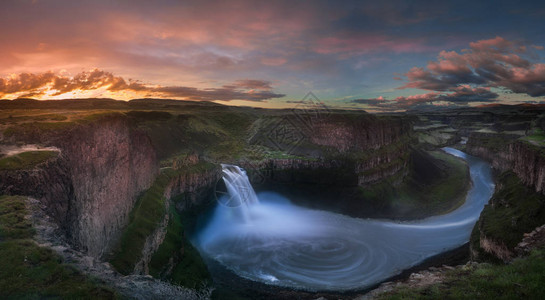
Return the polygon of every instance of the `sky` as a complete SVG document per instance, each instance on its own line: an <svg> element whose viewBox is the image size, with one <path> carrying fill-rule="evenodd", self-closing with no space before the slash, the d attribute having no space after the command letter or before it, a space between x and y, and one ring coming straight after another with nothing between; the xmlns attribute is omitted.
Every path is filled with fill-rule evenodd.
<svg viewBox="0 0 545 300"><path fill-rule="evenodd" d="M217 102L224 104L276 108L297 106L310 91L327 107L361 109L369 111L391 111L440 106L469 106L496 103L539 103L545 100L545 1L533 1L262 1L96 0L92 1L54 0L1 0L0 8L0 99L26 97L41 99L87 98L92 97L126 100L145 97Z"/></svg>

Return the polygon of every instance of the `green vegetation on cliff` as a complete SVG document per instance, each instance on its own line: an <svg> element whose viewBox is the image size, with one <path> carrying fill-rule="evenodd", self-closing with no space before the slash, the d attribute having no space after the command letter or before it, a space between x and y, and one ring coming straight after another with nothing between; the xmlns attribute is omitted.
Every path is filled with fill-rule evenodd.
<svg viewBox="0 0 545 300"><path fill-rule="evenodd" d="M27 217L28 212L25 207L24 198L19 196L0 196L0 298L7 299L94 299L98 298L105 299L117 298L116 294L103 286L98 282L83 275L71 267L62 263L61 258L48 248L38 246L32 239L35 231Z"/></svg>
<svg viewBox="0 0 545 300"><path fill-rule="evenodd" d="M164 169L156 179L152 186L139 197L130 215L129 223L123 233L119 244L110 262L119 272L126 275L132 273L136 264L141 258L146 239L157 227L165 215L165 203L164 192L172 177L174 170L170 169Z"/></svg>
<svg viewBox="0 0 545 300"><path fill-rule="evenodd" d="M167 229L167 233L163 242L152 257L149 266L151 275L157 278L166 279L175 284L197 289L203 287L203 285L211 280L210 275L205 264L197 250L192 245L187 238L186 229L186 221L185 214L180 215L176 210L172 204L170 207L170 217Z"/></svg>
<svg viewBox="0 0 545 300"><path fill-rule="evenodd" d="M195 165L176 170L166 167L157 178L152 186L139 197L131 213L129 223L124 232L110 262L121 274L129 274L133 272L136 264L141 258L146 239L156 230L167 213L170 215L165 238L157 251L153 254L150 266L150 273L155 276L168 278L174 283L190 287L196 287L209 278L207 270L198 253L192 246L184 235L184 229L179 215L171 203L168 213L166 209L166 202L171 200L165 198L165 191L172 179L187 174L200 173L213 169L215 165L204 162L200 162ZM173 270L163 277L164 266L171 263Z"/></svg>
<svg viewBox="0 0 545 300"><path fill-rule="evenodd" d="M545 280L545 250L534 250L529 257L518 258L508 265L479 264L475 267L466 267L460 268L447 272L445 280L441 283L428 286L424 288L404 288L383 294L377 299L541 299L545 293L545 285L542 284Z"/></svg>
<svg viewBox="0 0 545 300"><path fill-rule="evenodd" d="M545 146L545 132L540 128L534 128L530 134L526 136L521 138L521 140L524 140L534 145L541 146Z"/></svg>
<svg viewBox="0 0 545 300"><path fill-rule="evenodd" d="M49 159L58 155L58 151L27 151L13 155L0 158L0 170L15 170L30 169L37 165L46 161Z"/></svg>
<svg viewBox="0 0 545 300"><path fill-rule="evenodd" d="M488 205L484 208L472 234L471 241L473 251L476 251L480 259L490 258L490 256L483 252L480 246L481 235L495 242L496 244L505 246L507 250L512 251L518 243L522 241L523 234L530 232L540 225L545 224L545 196L524 185L514 173L510 172L504 172L498 178L497 188Z"/></svg>

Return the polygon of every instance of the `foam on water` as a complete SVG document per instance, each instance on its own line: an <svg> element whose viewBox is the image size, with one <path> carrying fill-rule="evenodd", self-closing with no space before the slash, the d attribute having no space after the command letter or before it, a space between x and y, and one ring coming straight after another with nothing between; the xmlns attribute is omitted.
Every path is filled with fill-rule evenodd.
<svg viewBox="0 0 545 300"><path fill-rule="evenodd" d="M366 288L417 264L426 258L457 247L468 241L472 229L482 209L492 195L494 188L489 165L481 160L454 149L444 148L448 153L465 159L468 163L473 184L463 205L451 213L418 221L398 223L389 221L353 218L333 213L298 207L276 193L259 193L253 201L240 200L244 205L234 207L218 205L209 221L197 232L194 242L201 253L215 260L242 277L274 285L310 290L333 290L337 291ZM246 193L252 197L252 193L232 187L226 197L233 197L232 193ZM230 171L242 174L243 170L231 167ZM244 209L244 218L239 212Z"/></svg>

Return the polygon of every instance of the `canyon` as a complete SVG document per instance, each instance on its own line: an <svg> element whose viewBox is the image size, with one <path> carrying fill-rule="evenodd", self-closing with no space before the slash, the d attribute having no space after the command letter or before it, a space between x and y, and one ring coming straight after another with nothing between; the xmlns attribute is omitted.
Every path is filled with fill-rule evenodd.
<svg viewBox="0 0 545 300"><path fill-rule="evenodd" d="M489 161L498 172L512 171L522 184L538 194L545 194L545 163L539 142L525 139L529 131L539 128L541 109L524 110L516 115L509 111L446 112L380 116L348 111L329 111L320 114L285 110L269 111L180 101L176 104L160 100L94 103L67 101L66 105L79 109L59 108L51 102L24 104L34 106L44 120L33 122L33 116L17 116L17 103L1 103L11 116L2 119L0 144L21 147L31 144L58 149L55 154L34 166L20 169L0 169L0 194L28 196L38 200L58 228L58 235L74 249L99 261L109 261L118 272L127 275L147 275L184 285L201 283L188 281L187 265L202 272L200 282L210 282L210 276L201 260L192 247L188 236L172 233L179 230L187 234L198 215L215 203L214 190L221 177L220 163L233 163L245 168L256 187L310 191L327 196L313 200L301 199L300 204L311 208L326 209L357 217L383 216L395 219L421 218L428 214L447 212L460 204L453 203L412 215L411 211L422 210L422 202L408 202L401 210L396 202L385 206L382 199L414 194L403 191L408 182L426 182L418 193L428 192L446 178L443 169L452 164L433 151L467 138L467 143L460 146L464 151ZM477 243L485 252L504 258L501 239L475 233L470 245ZM481 130L484 121L492 132ZM59 114L68 118L58 122ZM462 194L468 188L461 186Z"/></svg>

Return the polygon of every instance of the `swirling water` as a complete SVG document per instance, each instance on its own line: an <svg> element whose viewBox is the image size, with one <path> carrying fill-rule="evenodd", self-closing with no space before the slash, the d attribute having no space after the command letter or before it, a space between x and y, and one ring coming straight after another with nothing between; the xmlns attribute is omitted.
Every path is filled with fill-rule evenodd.
<svg viewBox="0 0 545 300"><path fill-rule="evenodd" d="M217 261L240 276L268 284L314 291L340 291L366 288L397 274L429 257L457 247L468 241L471 231L483 208L492 195L494 188L490 167L486 162L451 148L444 148L446 152L466 160L470 168L472 184L465 203L457 209L447 214L411 222L396 222L380 220L354 218L325 211L313 210L296 206L277 194L268 192L256 195L259 201L245 207L245 218L241 218L236 208L220 205L216 207L212 217L196 234L194 242L201 253Z"/></svg>

